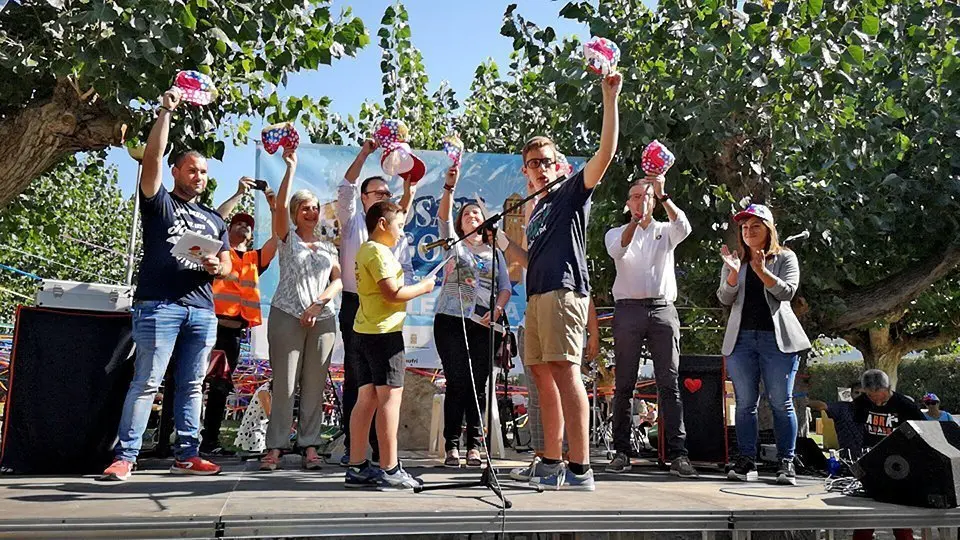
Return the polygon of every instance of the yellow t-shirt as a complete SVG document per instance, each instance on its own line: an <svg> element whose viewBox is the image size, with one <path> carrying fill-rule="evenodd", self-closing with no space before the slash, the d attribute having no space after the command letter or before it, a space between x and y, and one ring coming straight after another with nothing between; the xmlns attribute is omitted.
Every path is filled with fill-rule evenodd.
<svg viewBox="0 0 960 540"><path fill-rule="evenodd" d="M401 285L403 281L403 270L399 262L388 247L371 240L362 244L357 253L355 270L360 305L354 322L354 331L363 334L383 334L401 331L406 316L406 302L389 302L382 296L378 282L389 277L395 278Z"/></svg>

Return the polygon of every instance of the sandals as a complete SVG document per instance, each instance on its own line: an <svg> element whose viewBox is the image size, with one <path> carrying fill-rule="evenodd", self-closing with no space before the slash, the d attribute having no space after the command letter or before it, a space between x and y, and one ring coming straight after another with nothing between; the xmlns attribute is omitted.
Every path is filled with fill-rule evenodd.
<svg viewBox="0 0 960 540"><path fill-rule="evenodd" d="M280 461L280 457L274 457L269 453L262 458L261 457L259 468L262 471L274 471L278 468Z"/></svg>
<svg viewBox="0 0 960 540"><path fill-rule="evenodd" d="M466 455L466 465L469 467L482 467L482 459L479 450L475 449L469 449Z"/></svg>
<svg viewBox="0 0 960 540"><path fill-rule="evenodd" d="M324 459L318 454L312 458L308 458L304 455L303 462L303 468L307 470L317 470L321 469L324 462Z"/></svg>

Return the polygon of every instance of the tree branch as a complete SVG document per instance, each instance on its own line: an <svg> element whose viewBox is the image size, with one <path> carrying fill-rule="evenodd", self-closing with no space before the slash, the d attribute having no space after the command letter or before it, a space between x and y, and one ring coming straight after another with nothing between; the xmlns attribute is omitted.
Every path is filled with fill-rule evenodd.
<svg viewBox="0 0 960 540"><path fill-rule="evenodd" d="M903 335L900 341L904 348L907 352L934 349L950 344L960 338L960 327L956 326L948 326L944 327L929 327L913 333Z"/></svg>
<svg viewBox="0 0 960 540"><path fill-rule="evenodd" d="M842 331L867 324L901 308L907 303L915 299L931 285L945 276L960 265L960 246L951 243L947 249L930 257L926 260L868 286L841 296L846 308L843 313L831 321L826 321L824 329L830 331Z"/></svg>

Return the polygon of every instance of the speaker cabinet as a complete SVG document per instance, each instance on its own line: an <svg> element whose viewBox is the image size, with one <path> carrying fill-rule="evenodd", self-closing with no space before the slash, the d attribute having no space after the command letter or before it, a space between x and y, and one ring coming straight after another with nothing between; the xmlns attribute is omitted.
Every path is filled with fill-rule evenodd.
<svg viewBox="0 0 960 540"><path fill-rule="evenodd" d="M679 366L679 388L683 411L687 450L691 461L721 464L726 463L729 459L725 409L724 404L724 382L726 378L723 356L681 355ZM663 407L658 407L658 437L659 457L662 462L666 462L666 432L664 424Z"/></svg>
<svg viewBox="0 0 960 540"><path fill-rule="evenodd" d="M861 458L853 467L854 474L861 482L868 495L879 501L915 506L939 508L956 508L960 489L960 426L952 422L924 421L909 421L902 424Z"/></svg>
<svg viewBox="0 0 960 540"><path fill-rule="evenodd" d="M44 308L20 307L17 312L10 368L10 384L0 451L0 464L18 474L97 474L112 460L112 451L125 395L133 374L133 348L131 315L127 313L110 313Z"/></svg>

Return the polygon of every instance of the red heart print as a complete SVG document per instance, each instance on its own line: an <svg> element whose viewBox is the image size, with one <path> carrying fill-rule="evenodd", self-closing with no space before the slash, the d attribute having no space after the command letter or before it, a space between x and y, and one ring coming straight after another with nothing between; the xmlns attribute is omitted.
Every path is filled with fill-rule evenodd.
<svg viewBox="0 0 960 540"><path fill-rule="evenodd" d="M701 389L703 385L702 379L696 379L686 378L683 382L686 389L691 393L695 393Z"/></svg>

